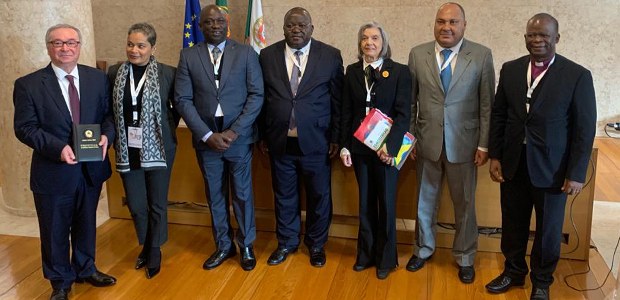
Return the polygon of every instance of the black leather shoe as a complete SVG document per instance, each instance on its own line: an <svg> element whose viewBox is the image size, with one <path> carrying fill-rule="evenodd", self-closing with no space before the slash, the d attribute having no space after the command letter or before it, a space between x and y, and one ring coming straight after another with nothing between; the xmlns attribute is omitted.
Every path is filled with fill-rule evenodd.
<svg viewBox="0 0 620 300"><path fill-rule="evenodd" d="M548 300L549 298L549 289L547 288L541 288L533 287L532 290L530 298L532 300Z"/></svg>
<svg viewBox="0 0 620 300"><path fill-rule="evenodd" d="M240 263L243 270L248 271L252 270L254 269L256 265L256 261L252 246L248 246L250 247L246 247L240 248Z"/></svg>
<svg viewBox="0 0 620 300"><path fill-rule="evenodd" d="M147 279L150 279L157 275L160 271L161 267L161 260L162 256L161 249L158 247L154 247L150 249L148 258L148 262L145 269L145 274Z"/></svg>
<svg viewBox="0 0 620 300"><path fill-rule="evenodd" d="M54 289L50 297L50 300L68 300L68 295L71 289L70 288L68 289Z"/></svg>
<svg viewBox="0 0 620 300"><path fill-rule="evenodd" d="M375 265L372 263L366 265L355 263L353 267L353 270L357 272L360 272L369 268Z"/></svg>
<svg viewBox="0 0 620 300"><path fill-rule="evenodd" d="M408 262L406 268L409 271L414 272L419 270L425 266L426 261L430 259L432 257L430 256L427 258L422 258L418 257L415 255L413 255Z"/></svg>
<svg viewBox="0 0 620 300"><path fill-rule="evenodd" d="M145 274L147 279L151 279L152 278L158 274L159 274L161 267L162 266L158 266L156 267L152 267L154 268L149 267L145 268Z"/></svg>
<svg viewBox="0 0 620 300"><path fill-rule="evenodd" d="M83 278L77 278L75 282L80 283L86 282L96 287L104 287L114 285L116 282L116 278L113 277L96 270L91 276Z"/></svg>
<svg viewBox="0 0 620 300"><path fill-rule="evenodd" d="M146 265L147 261L145 257L138 256L137 260L136 258L135 269L137 270L142 268Z"/></svg>
<svg viewBox="0 0 620 300"><path fill-rule="evenodd" d="M325 265L326 261L326 256L325 252L323 248L313 248L311 249L310 250L310 262L312 266L317 267L321 267Z"/></svg>
<svg viewBox="0 0 620 300"><path fill-rule="evenodd" d="M234 245L229 248L230 249L224 250L217 249L204 263L203 265L203 269L210 270L215 268L219 266L227 259L232 257L236 255L236 249Z"/></svg>
<svg viewBox="0 0 620 300"><path fill-rule="evenodd" d="M459 266L459 269L458 276L461 282L464 283L468 284L473 282L475 277L475 271L473 266Z"/></svg>
<svg viewBox="0 0 620 300"><path fill-rule="evenodd" d="M377 269L376 272L376 277L381 280L383 280L387 278L389 274L392 270L390 269Z"/></svg>
<svg viewBox="0 0 620 300"><path fill-rule="evenodd" d="M282 263L286 260L288 255L291 253L295 253L297 250L297 248L288 248L278 247L270 256L268 259L267 264L270 265L277 265Z"/></svg>
<svg viewBox="0 0 620 300"><path fill-rule="evenodd" d="M494 279L485 286L487 290L491 293L497 294L506 292L509 289L514 286L522 286L525 284L524 279L514 279L502 273L498 277Z"/></svg>

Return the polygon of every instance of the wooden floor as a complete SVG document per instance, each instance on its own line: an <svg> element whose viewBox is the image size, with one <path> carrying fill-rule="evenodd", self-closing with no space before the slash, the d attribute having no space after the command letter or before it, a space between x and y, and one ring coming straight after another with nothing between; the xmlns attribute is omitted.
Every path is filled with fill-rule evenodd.
<svg viewBox="0 0 620 300"><path fill-rule="evenodd" d="M376 280L374 268L359 273L352 271L355 256L356 240L331 238L327 246L327 265L321 269L310 266L306 249L291 255L286 262L278 266L267 266L266 261L270 253L278 245L273 232L258 232L255 248L258 263L256 269L250 272L241 271L237 255L214 270L206 271L202 269L202 263L214 249L210 228L205 227L181 225L169 225L170 240L163 248L162 272L152 280L145 279L144 270L134 270L133 265L139 250L131 221L113 219L98 228L97 249L97 265L100 270L117 277L118 283L113 287L95 288L85 284L74 284L70 299L339 299L520 299L528 299L532 284L527 279L525 288L517 288L499 296L485 292L484 285L502 271L503 257L500 253L480 252L476 260L476 278L473 284L465 285L460 283L457 276L457 268L448 249L439 249L426 266L414 274L403 269L412 251L411 245L399 245L399 268L384 281ZM48 299L51 292L50 285L42 276L38 238L0 235L0 299ZM601 285L609 270L599 253L591 249L589 262L561 259L555 274L555 281L550 290L552 299L603 299L613 291L615 279L611 276L603 288L585 292L576 291L567 286L564 280L577 289L595 288ZM595 200L620 201L620 188L614 183L620 171L620 140L600 139L596 142L599 152ZM569 275L589 270L590 272L576 276Z"/></svg>

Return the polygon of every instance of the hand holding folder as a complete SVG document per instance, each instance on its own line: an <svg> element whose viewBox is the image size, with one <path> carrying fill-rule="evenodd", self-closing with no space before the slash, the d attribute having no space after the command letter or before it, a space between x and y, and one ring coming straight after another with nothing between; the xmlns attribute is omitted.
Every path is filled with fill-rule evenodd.
<svg viewBox="0 0 620 300"><path fill-rule="evenodd" d="M354 137L374 151L377 151L383 147L393 124L393 120L376 108L371 109L354 134ZM417 139L410 133L406 132L403 138L403 141L397 154L391 160L391 165L400 170L410 152L411 152ZM384 147L384 152L389 155Z"/></svg>

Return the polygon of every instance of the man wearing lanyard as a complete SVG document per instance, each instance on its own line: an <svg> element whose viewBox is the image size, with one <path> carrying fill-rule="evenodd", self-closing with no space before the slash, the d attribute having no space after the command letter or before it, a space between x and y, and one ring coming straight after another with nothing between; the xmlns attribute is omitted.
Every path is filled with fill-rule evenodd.
<svg viewBox="0 0 620 300"><path fill-rule="evenodd" d="M217 5L208 5L202 9L200 17L200 26L207 41L182 50L176 75L175 90L175 106L193 135L193 143L204 179L216 248L212 255L203 263L203 268L209 270L217 267L236 254L235 240L241 252L240 259L241 266L246 272L255 268L256 262L252 244L256 237L251 172L252 151L250 146L258 139L255 120L259 113L263 102L263 86L262 75L257 55L251 47L226 38L228 27L226 17ZM232 204L238 227L236 237L230 224L228 194L230 181L232 187Z"/></svg>
<svg viewBox="0 0 620 300"><path fill-rule="evenodd" d="M530 257L531 299L548 299L554 271L560 256L562 232L567 195L577 195L583 187L595 133L596 119L595 95L591 73L583 67L554 52L560 38L557 20L548 14L541 13L534 16L526 23L525 44L530 54L504 64L502 68L492 111L489 140L490 174L492 181L500 182L501 196L502 224L501 249L506 259L503 273L485 286L490 293L503 293L513 286L523 286L528 269L525 258L530 230L530 218L534 207L536 215L536 231Z"/></svg>
<svg viewBox="0 0 620 300"><path fill-rule="evenodd" d="M465 12L459 4L449 2L440 7L436 16L434 30L436 40L413 48L410 53L409 66L413 76L411 132L419 139L410 156L417 161L417 175L419 194L414 253L407 265L407 270L414 271L421 269L434 252L439 201L441 196L443 178L446 177L451 198L454 205L455 229L452 253L459 269L458 276L462 283L473 283L475 276L474 263L477 250L478 232L475 205L475 193L478 167L486 163L490 110L495 84L492 54L489 48L463 38L466 25Z"/></svg>

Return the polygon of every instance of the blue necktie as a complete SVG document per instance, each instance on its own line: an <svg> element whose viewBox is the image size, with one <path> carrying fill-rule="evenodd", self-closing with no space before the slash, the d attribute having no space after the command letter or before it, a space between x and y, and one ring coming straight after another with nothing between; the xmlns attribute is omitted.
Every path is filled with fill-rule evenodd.
<svg viewBox="0 0 620 300"><path fill-rule="evenodd" d="M449 62L446 67L441 71L440 76L442 83L444 94L447 94L451 79L452 75L451 66ZM440 52L443 56L442 66L446 63L449 57L452 52L453 51L449 49L445 49Z"/></svg>

